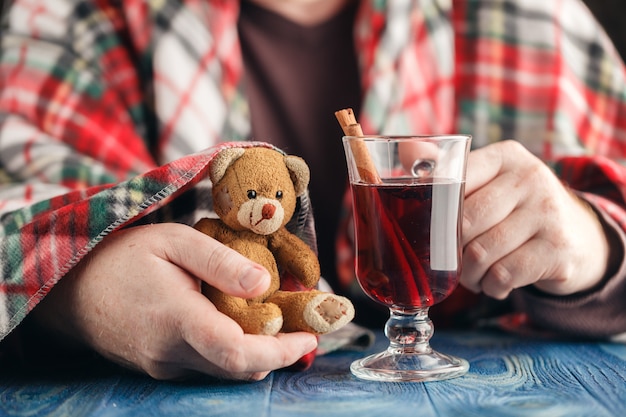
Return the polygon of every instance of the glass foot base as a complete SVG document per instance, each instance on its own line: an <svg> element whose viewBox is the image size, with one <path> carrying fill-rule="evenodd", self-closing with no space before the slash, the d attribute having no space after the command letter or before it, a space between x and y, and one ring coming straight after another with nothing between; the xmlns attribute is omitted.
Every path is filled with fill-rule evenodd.
<svg viewBox="0 0 626 417"><path fill-rule="evenodd" d="M354 361L350 367L352 374L361 379L386 382L418 382L443 380L463 376L469 369L469 364L466 360L432 351L425 353L407 353L389 349L386 351Z"/></svg>

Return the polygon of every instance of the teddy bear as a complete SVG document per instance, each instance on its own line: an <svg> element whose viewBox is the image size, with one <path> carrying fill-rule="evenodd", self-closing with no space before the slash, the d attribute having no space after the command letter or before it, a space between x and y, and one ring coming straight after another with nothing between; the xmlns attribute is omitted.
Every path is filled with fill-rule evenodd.
<svg viewBox="0 0 626 417"><path fill-rule="evenodd" d="M320 266L317 256L307 244L285 227L295 212L298 197L304 194L308 186L310 175L309 168L302 158L292 155L287 155L274 148L256 146L248 148L234 147L221 150L210 163L208 175L213 185L212 190L214 211L219 218L203 218L194 225L196 229L212 237L266 268L271 276L271 283L267 291L259 297L246 299L230 296L207 284L203 287L203 292L214 304L218 310L235 320L246 333L272 335L282 332L304 331L320 335L334 331L351 321L354 316L354 307L347 298L316 289L320 276ZM298 290L281 288L281 278L287 275L296 279L300 285Z"/></svg>

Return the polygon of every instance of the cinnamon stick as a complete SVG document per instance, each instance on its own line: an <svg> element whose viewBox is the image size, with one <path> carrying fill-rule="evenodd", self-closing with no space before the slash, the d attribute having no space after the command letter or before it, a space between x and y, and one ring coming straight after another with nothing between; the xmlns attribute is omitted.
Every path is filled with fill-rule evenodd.
<svg viewBox="0 0 626 417"><path fill-rule="evenodd" d="M382 183L365 143L362 141L349 141L350 145L357 167L361 179L367 183L378 184ZM336 117L341 126L343 131L346 136L364 136L360 125L357 121L352 108L346 108L335 112Z"/></svg>
<svg viewBox="0 0 626 417"><path fill-rule="evenodd" d="M384 226L382 231L388 234L388 241L392 248L390 252L396 256L395 264L404 266L400 268L408 274L404 278L404 286L401 292L408 293L410 298L417 306L421 306L421 300L427 301L432 300L432 294L426 272L405 236L404 232L393 216L389 214L378 198L373 196L372 206L380 213L380 220ZM351 150L356 163L358 172L362 180L371 184L382 184L381 180L364 141L350 141ZM364 136L360 125L357 121L352 108L338 110L335 115L341 126L345 136Z"/></svg>

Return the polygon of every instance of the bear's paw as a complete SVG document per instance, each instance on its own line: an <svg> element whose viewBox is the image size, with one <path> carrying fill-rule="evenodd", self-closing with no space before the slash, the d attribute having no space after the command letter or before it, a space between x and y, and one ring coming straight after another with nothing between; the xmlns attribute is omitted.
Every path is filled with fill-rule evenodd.
<svg viewBox="0 0 626 417"><path fill-rule="evenodd" d="M351 302L344 297L332 294L320 294L309 301L304 310L304 319L310 327L320 334L329 333L340 328L349 322L354 318L354 308Z"/></svg>
<svg viewBox="0 0 626 417"><path fill-rule="evenodd" d="M277 334L281 329L283 325L283 320L282 316L280 317L276 317L269 320L265 323L264 322L263 328L261 332L261 334L265 335L269 335L273 336Z"/></svg>

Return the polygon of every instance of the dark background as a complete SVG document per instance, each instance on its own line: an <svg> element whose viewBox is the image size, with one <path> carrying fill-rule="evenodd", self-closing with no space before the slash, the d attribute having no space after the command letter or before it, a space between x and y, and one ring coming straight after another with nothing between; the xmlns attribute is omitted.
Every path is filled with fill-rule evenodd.
<svg viewBox="0 0 626 417"><path fill-rule="evenodd" d="M625 22L626 16L626 2L623 0L584 0L584 2L594 14L601 24L603 25L609 36L613 41L622 58L626 58L626 26Z"/></svg>

